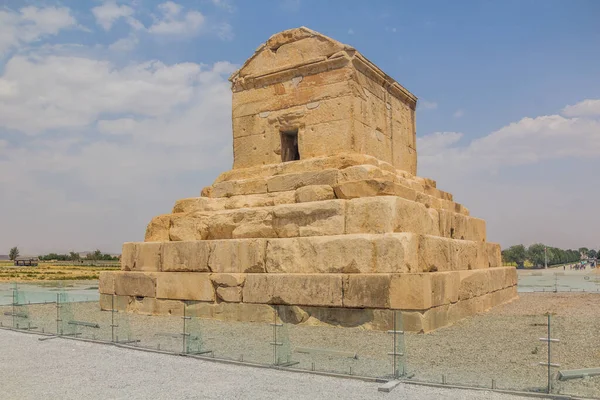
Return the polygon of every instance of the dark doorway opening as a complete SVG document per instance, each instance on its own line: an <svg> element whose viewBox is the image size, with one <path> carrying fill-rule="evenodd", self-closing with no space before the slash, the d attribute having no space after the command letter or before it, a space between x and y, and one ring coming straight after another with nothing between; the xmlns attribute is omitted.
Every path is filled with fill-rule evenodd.
<svg viewBox="0 0 600 400"><path fill-rule="evenodd" d="M294 129L296 130L280 131L281 141L281 154L282 162L284 162L300 160L300 157L298 145L298 129Z"/></svg>

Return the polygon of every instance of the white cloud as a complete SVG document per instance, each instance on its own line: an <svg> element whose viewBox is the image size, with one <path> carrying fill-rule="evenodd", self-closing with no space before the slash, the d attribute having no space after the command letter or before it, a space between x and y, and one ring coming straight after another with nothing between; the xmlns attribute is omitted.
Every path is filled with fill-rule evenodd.
<svg viewBox="0 0 600 400"><path fill-rule="evenodd" d="M462 138L463 134L456 132L437 132L435 133L418 138L418 143L419 157L434 156L438 156L442 152L454 145Z"/></svg>
<svg viewBox="0 0 600 400"><path fill-rule="evenodd" d="M11 172L0 175L0 184L12 189L3 193L0 214L5 230L0 231L0 242L21 245L22 251L32 253L100 248L106 251L119 251L122 241L142 240L145 226L154 215L169 211L177 198L197 196L203 186L210 184L218 173L231 167L231 93L227 78L236 67L226 61L208 65L191 63L169 64L151 61L119 67L108 61L81 56L55 55L45 53L13 56L0 77L0 133L9 129L17 140L11 143L0 139L0 170ZM35 223L36 230L20 228Z"/></svg>
<svg viewBox="0 0 600 400"><path fill-rule="evenodd" d="M95 7L91 10L95 17L97 23L105 30L111 30L112 26L118 19L123 18L130 20L134 19L130 17L135 13L134 9L125 5L118 6L114 1L108 1L100 6ZM139 21L135 20L138 23L139 25Z"/></svg>
<svg viewBox="0 0 600 400"><path fill-rule="evenodd" d="M453 115L454 118L462 118L460 117L464 116L464 110L460 109L458 109Z"/></svg>
<svg viewBox="0 0 600 400"><path fill-rule="evenodd" d="M232 5L230 1L226 0L212 0L213 5L224 10L228 12L235 12L236 8Z"/></svg>
<svg viewBox="0 0 600 400"><path fill-rule="evenodd" d="M124 38L119 39L110 45L109 44L109 49L115 51L130 51L134 49L137 45L139 43L139 39L134 35L129 36Z"/></svg>
<svg viewBox="0 0 600 400"><path fill-rule="evenodd" d="M578 103L574 105L569 105L562 109L562 114L568 117L589 116L595 116L600 115L600 100L596 99L588 99Z"/></svg>
<svg viewBox="0 0 600 400"><path fill-rule="evenodd" d="M161 35L193 35L199 33L199 32L205 21L204 15L198 11L193 10L183 13L183 7L180 5L171 1L169 1L159 5L158 7L162 14L161 18L157 18L153 25L148 28L148 32Z"/></svg>
<svg viewBox="0 0 600 400"><path fill-rule="evenodd" d="M22 8L17 12L6 9L0 11L0 57L8 51L21 45L35 42L47 36L56 35L63 29L73 28L77 27L76 21L67 7L48 7L40 8L32 6Z"/></svg>
<svg viewBox="0 0 600 400"><path fill-rule="evenodd" d="M431 102L423 99L418 102L419 109L428 110L437 109L438 105L436 102Z"/></svg>
<svg viewBox="0 0 600 400"><path fill-rule="evenodd" d="M217 35L220 39L228 41L233 40L234 37L233 28L230 24L226 23L221 23L216 26L215 30Z"/></svg>
<svg viewBox="0 0 600 400"><path fill-rule="evenodd" d="M153 61L131 65L117 70L110 62L77 56L56 56L52 55L34 56L17 55L8 61L3 74L0 78L0 88L11 88L0 99L0 124L6 128L18 130L28 134L40 134L49 129L78 129L90 125L100 114L111 113L127 113L147 117L158 117L169 114L175 107L187 103L194 95L194 88L206 73L199 64L187 63L166 65L158 61ZM37 118L29 118L33 114Z"/></svg>

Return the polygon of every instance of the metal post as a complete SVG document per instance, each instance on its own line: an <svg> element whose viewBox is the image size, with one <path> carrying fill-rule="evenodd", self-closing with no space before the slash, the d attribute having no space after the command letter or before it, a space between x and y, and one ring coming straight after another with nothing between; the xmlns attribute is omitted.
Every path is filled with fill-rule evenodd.
<svg viewBox="0 0 600 400"><path fill-rule="evenodd" d="M393 329L388 331L387 330L388 334L392 334L393 340L393 352L387 354L392 356L393 364L393 378L396 379L400 376L397 366L397 357L403 357L405 353L400 353L397 345L397 341L398 335L404 335L404 331L398 330L397 323L397 311L394 311L393 316ZM402 375L405 372L403 367Z"/></svg>
<svg viewBox="0 0 600 400"><path fill-rule="evenodd" d="M552 387L551 378L551 339L550 341L551 335L551 320L550 313L548 313L547 318L548 330L547 328L548 332L547 338L548 336L548 366L547 370L548 376L548 388L547 390L549 395L551 392L551 385Z"/></svg>
<svg viewBox="0 0 600 400"><path fill-rule="evenodd" d="M115 311L114 304L114 295L115 294L111 295L111 342L114 342L115 340L114 330L115 326L114 321L114 315Z"/></svg>
<svg viewBox="0 0 600 400"><path fill-rule="evenodd" d="M183 309L183 327L182 340L182 344L183 348L182 349L182 353L187 353L186 348L186 309L185 304L184 302Z"/></svg>
<svg viewBox="0 0 600 400"><path fill-rule="evenodd" d="M547 366L547 393L550 394L552 390L552 382L551 367L560 367L560 364L551 362L551 343L554 342L558 343L561 341L557 338L551 338L551 315L549 312L547 315L547 336L549 337L544 338L540 338L540 342L541 341L547 342L547 363L542 362L538 363L542 366Z"/></svg>
<svg viewBox="0 0 600 400"><path fill-rule="evenodd" d="M394 329L393 336L393 376L395 378L397 378L397 358L396 360L397 355L397 351L396 338L397 340L396 334L397 336L396 329L397 326L396 321L396 312L394 312L393 315L393 325Z"/></svg>
<svg viewBox="0 0 600 400"><path fill-rule="evenodd" d="M273 327L273 364L276 365L278 364L277 355L277 344L278 346L277 337L277 313L275 310L274 314Z"/></svg>
<svg viewBox="0 0 600 400"><path fill-rule="evenodd" d="M57 336L60 335L59 326L60 319L59 310L60 305L59 304L59 293L57 293L56 298L56 334Z"/></svg>
<svg viewBox="0 0 600 400"><path fill-rule="evenodd" d="M14 329L16 324L15 323L16 311L15 307L16 303L16 297L17 284L15 283L12 289L12 295L13 299L12 304L12 328Z"/></svg>

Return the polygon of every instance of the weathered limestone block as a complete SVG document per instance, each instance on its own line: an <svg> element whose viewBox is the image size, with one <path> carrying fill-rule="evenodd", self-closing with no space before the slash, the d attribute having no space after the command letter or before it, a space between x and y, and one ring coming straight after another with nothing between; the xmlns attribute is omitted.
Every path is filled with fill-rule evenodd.
<svg viewBox="0 0 600 400"><path fill-rule="evenodd" d="M483 270L459 271L460 280L459 293L459 300L466 300L475 297L483 296L491 291L502 289L501 284L502 280L499 281L500 285L494 288L494 282L491 282L490 277L490 269L485 269ZM500 269L499 272L504 273Z"/></svg>
<svg viewBox="0 0 600 400"><path fill-rule="evenodd" d="M121 260L121 270L128 271L154 271L156 272L161 270L161 256L163 243L159 242L143 242L139 243L135 242L128 242L123 245Z"/></svg>
<svg viewBox="0 0 600 400"><path fill-rule="evenodd" d="M405 331L426 333L447 325L449 324L448 315L448 311L452 305L443 305L441 306L429 309L424 312L414 311L410 312L402 312L403 323L403 327Z"/></svg>
<svg viewBox="0 0 600 400"><path fill-rule="evenodd" d="M350 120L351 124L351 131L353 135L352 140L353 147L356 152L375 156L380 160L393 164L392 151L392 138L384 133L380 129L369 126L353 118Z"/></svg>
<svg viewBox="0 0 600 400"><path fill-rule="evenodd" d="M246 274L240 273L214 273L209 276L214 285L218 287L230 287L243 286L246 278Z"/></svg>
<svg viewBox="0 0 600 400"><path fill-rule="evenodd" d="M244 195L238 195L230 197L213 198L207 197L201 197L178 200L173 209L173 214L181 213L185 214L212 211L230 210L235 209L272 206L282 204L290 204L296 202L294 191L270 193Z"/></svg>
<svg viewBox="0 0 600 400"><path fill-rule="evenodd" d="M162 271L167 272L209 272L208 261L210 250L210 244L205 241L192 241L190 242L166 242L162 244Z"/></svg>
<svg viewBox="0 0 600 400"><path fill-rule="evenodd" d="M171 214L169 214L156 216L151 220L147 227L144 241L148 242L161 241L169 241L169 230L171 222Z"/></svg>
<svg viewBox="0 0 600 400"><path fill-rule="evenodd" d="M211 240L238 238L249 238L274 237L275 233L272 227L272 208L266 206L265 208L228 210L214 213L205 218L206 230L207 233L205 238Z"/></svg>
<svg viewBox="0 0 600 400"><path fill-rule="evenodd" d="M228 197L239 195L258 194L267 192L267 181L261 177L256 179L251 179L231 181L223 182L214 184L212 189L211 196L215 198Z"/></svg>
<svg viewBox="0 0 600 400"><path fill-rule="evenodd" d="M209 273L183 272L171 272L167 273L158 273L156 280L156 298L163 299L191 300L204 301L214 301L215 297L214 289Z"/></svg>
<svg viewBox="0 0 600 400"><path fill-rule="evenodd" d="M452 261L448 267L449 270L464 270L488 268L488 260L485 245L485 243L467 240L449 239Z"/></svg>
<svg viewBox="0 0 600 400"><path fill-rule="evenodd" d="M357 308L390 308L390 291L391 275L387 274L352 274L344 276L343 283L343 306Z"/></svg>
<svg viewBox="0 0 600 400"><path fill-rule="evenodd" d="M342 274L248 274L243 291L243 298L245 303L279 304L286 304L316 306L342 306Z"/></svg>
<svg viewBox="0 0 600 400"><path fill-rule="evenodd" d="M281 204L291 204L295 202L295 191L288 191L286 192L281 192L240 196L234 196L226 200L224 208L227 209L236 209L243 208L262 207L273 206Z"/></svg>
<svg viewBox="0 0 600 400"><path fill-rule="evenodd" d="M438 236L423 235L419 239L418 262L418 271L427 272L432 272L453 270L457 269L454 263L456 259L451 249L452 245L452 239L436 237Z"/></svg>
<svg viewBox="0 0 600 400"><path fill-rule="evenodd" d="M114 280L116 272L110 271L101 271L99 275L99 293L102 294L110 294L110 295L114 294L115 287Z"/></svg>
<svg viewBox="0 0 600 400"><path fill-rule="evenodd" d="M411 200L415 200L415 190L397 183L382 179L369 179L365 180L350 181L341 183L333 188L338 199L350 199L362 197L381 196L396 196Z"/></svg>
<svg viewBox="0 0 600 400"><path fill-rule="evenodd" d="M491 298L491 304L490 308L502 304L509 302L518 298L517 287L518 286L514 285L497 291L490 294Z"/></svg>
<svg viewBox="0 0 600 400"><path fill-rule="evenodd" d="M435 272L433 273L401 274L393 275L391 280L390 297L390 307L394 309L411 310L424 310L456 302L459 298L459 276L457 272Z"/></svg>
<svg viewBox="0 0 600 400"><path fill-rule="evenodd" d="M423 204L428 208L442 209L441 199L439 199L433 196L423 193L416 191L416 196L415 200L418 202Z"/></svg>
<svg viewBox="0 0 600 400"><path fill-rule="evenodd" d="M414 271L418 268L418 235L411 233L392 233L394 234L372 235L374 243L374 254L375 264L373 272L382 273L402 273Z"/></svg>
<svg viewBox="0 0 600 400"><path fill-rule="evenodd" d="M266 258L266 268L268 273L363 273L374 272L373 238L369 235L341 235L339 236L332 236L280 239L268 239Z"/></svg>
<svg viewBox="0 0 600 400"><path fill-rule="evenodd" d="M489 268L485 271L488 272L487 281L489 289L489 292L497 291L505 288L511 286L506 276L506 268Z"/></svg>
<svg viewBox="0 0 600 400"><path fill-rule="evenodd" d="M202 217L201 218L198 212L194 214L171 214L171 220L170 227L168 232L169 236L168 240L173 241L189 241L202 240L206 235L206 224Z"/></svg>
<svg viewBox="0 0 600 400"><path fill-rule="evenodd" d="M300 144L300 151L301 157L320 157L332 154L353 151L352 121L348 119L341 119L343 120L331 121L317 124L307 125L302 134Z"/></svg>
<svg viewBox="0 0 600 400"><path fill-rule="evenodd" d="M220 286L216 288L216 294L217 298L221 301L233 303L242 301L242 287L238 286L234 287L226 287Z"/></svg>
<svg viewBox="0 0 600 400"><path fill-rule="evenodd" d="M383 177L383 172L378 166L367 164L363 165L358 165L349 167L341 170L339 176L339 182L360 181L358 180L377 179Z"/></svg>
<svg viewBox="0 0 600 400"><path fill-rule="evenodd" d="M332 187L328 185L310 185L298 188L295 192L295 202L298 203L319 201L335 199L335 194Z"/></svg>
<svg viewBox="0 0 600 400"><path fill-rule="evenodd" d="M104 311L108 311L113 309L113 294L107 294L100 292L99 300L100 310Z"/></svg>
<svg viewBox="0 0 600 400"><path fill-rule="evenodd" d="M493 243L485 243L485 247L487 258L487 263L490 268L502 267L501 249L499 244Z"/></svg>
<svg viewBox="0 0 600 400"><path fill-rule="evenodd" d="M484 220L472 217L446 210L439 210L440 232L441 236L463 240L484 241L486 240L486 226Z"/></svg>
<svg viewBox="0 0 600 400"><path fill-rule="evenodd" d="M115 273L114 280L115 294L118 295L136 296L145 297L156 297L156 282L158 273L154 272L135 272L122 271Z"/></svg>
<svg viewBox="0 0 600 400"><path fill-rule="evenodd" d="M281 205L273 207L273 228L276 234L269 237L286 237L307 236L338 235L344 233L345 217L345 204L343 200L329 200L323 201L285 205Z"/></svg>
<svg viewBox="0 0 600 400"><path fill-rule="evenodd" d="M268 192L278 192L294 190L304 186L315 185L325 185L332 186L338 183L338 169L329 169L321 171L294 173L274 176L267 179Z"/></svg>
<svg viewBox="0 0 600 400"><path fill-rule="evenodd" d="M489 269L490 275L490 283L492 291L498 290L513 286L517 284L517 275L515 267L499 267Z"/></svg>
<svg viewBox="0 0 600 400"><path fill-rule="evenodd" d="M233 100L232 109L232 117L235 118L280 110L299 105L317 102L323 100L351 95L355 91L354 86L346 79L351 72L345 68L321 74L317 76L305 76L297 89L278 94L274 91L281 91L281 85L270 85L262 89L254 89L236 93ZM235 165L239 158L234 156L234 168L256 165L256 161L246 165ZM245 137L235 137L234 146L236 141ZM349 146L342 149L348 151ZM340 132L348 132L348 129ZM327 154L335 154L333 151Z"/></svg>
<svg viewBox="0 0 600 400"><path fill-rule="evenodd" d="M280 138L273 135L257 134L259 135L253 135L235 138L233 142L234 168L244 168L268 164L276 164L281 162L281 145ZM231 186L223 186L231 190ZM215 185L220 185L220 183L215 183ZM252 175L249 179L253 179Z"/></svg>
<svg viewBox="0 0 600 400"><path fill-rule="evenodd" d="M210 243L211 249L208 264L211 271L217 273L249 273L254 272L256 273L265 272L265 258L266 240L262 239L236 239L234 240L223 240L213 241Z"/></svg>
<svg viewBox="0 0 600 400"><path fill-rule="evenodd" d="M346 222L346 233L376 233L409 232L436 235L439 231L439 222L437 218L437 211L428 209L422 204L395 196L380 196L378 197L357 198L349 201Z"/></svg>

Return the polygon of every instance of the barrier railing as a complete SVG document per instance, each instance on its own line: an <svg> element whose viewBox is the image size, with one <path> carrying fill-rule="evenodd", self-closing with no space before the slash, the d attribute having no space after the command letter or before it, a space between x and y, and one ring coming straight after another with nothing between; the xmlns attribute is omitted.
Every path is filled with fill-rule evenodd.
<svg viewBox="0 0 600 400"><path fill-rule="evenodd" d="M0 291L0 297L5 300L0 307L0 326L5 329L43 333L42 339L57 337L91 340L202 358L209 358L264 365L275 368L337 374L386 380L397 379L439 384L546 393L550 389L551 393L588 397L600 397L600 314L597 310L600 295L593 293L522 293L520 299L429 333L404 332L403 312L391 310L382 318L390 322L389 329L381 330L364 329L364 324L340 320L338 326L323 323L304 313L301 307L279 305L268 308L265 315L249 316L243 321L218 320L221 316L206 317L202 303L189 301L174 309L171 315L145 315L142 301L137 312L123 312L122 296L111 296L109 309L102 311L96 301L81 302L79 294L73 296L64 288L53 293L55 302L29 303L28 296L37 294L22 290L17 283Z"/></svg>

